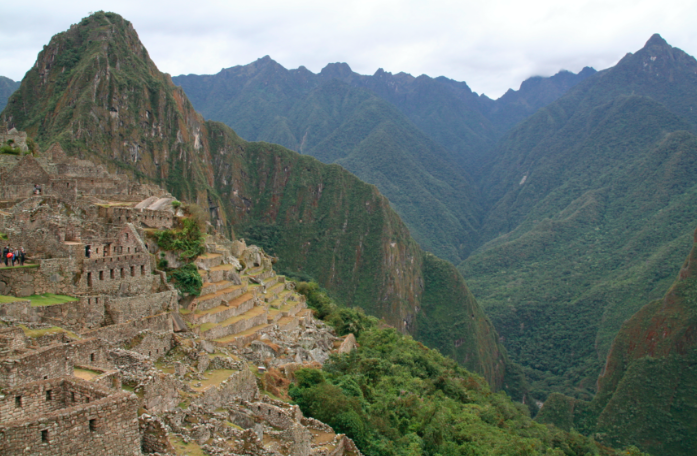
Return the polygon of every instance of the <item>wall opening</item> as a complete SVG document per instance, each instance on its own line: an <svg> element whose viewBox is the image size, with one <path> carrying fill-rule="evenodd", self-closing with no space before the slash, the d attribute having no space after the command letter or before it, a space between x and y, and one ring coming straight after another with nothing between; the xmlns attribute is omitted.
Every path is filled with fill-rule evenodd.
<svg viewBox="0 0 697 456"><path fill-rule="evenodd" d="M145 275L145 266L143 265L140 266L141 270L141 275Z"/></svg>
<svg viewBox="0 0 697 456"><path fill-rule="evenodd" d="M71 391L71 400L72 402L76 402L76 398L74 390L72 393Z"/></svg>
<svg viewBox="0 0 697 456"><path fill-rule="evenodd" d="M90 361L92 364L95 360L95 355L96 354L92 353L90 355Z"/></svg>
<svg viewBox="0 0 697 456"><path fill-rule="evenodd" d="M110 272L110 278L113 279L115 278L115 273L114 269L111 269Z"/></svg>
<svg viewBox="0 0 697 456"><path fill-rule="evenodd" d="M121 277L122 279L126 277L125 276L124 268L121 268L120 273L121 273Z"/></svg>
<svg viewBox="0 0 697 456"><path fill-rule="evenodd" d="M87 279L88 287L92 287L93 283L92 282L92 274L93 273L89 272L87 274Z"/></svg>
<svg viewBox="0 0 697 456"><path fill-rule="evenodd" d="M42 430L41 433L41 439L42 443L48 443L49 439L48 430Z"/></svg>
<svg viewBox="0 0 697 456"><path fill-rule="evenodd" d="M15 396L15 407L22 407L22 396Z"/></svg>
<svg viewBox="0 0 697 456"><path fill-rule="evenodd" d="M96 430L96 419L90 419L89 422L89 428L90 432L95 432Z"/></svg>
<svg viewBox="0 0 697 456"><path fill-rule="evenodd" d="M52 390L46 390L46 401L51 401L53 399Z"/></svg>
<svg viewBox="0 0 697 456"><path fill-rule="evenodd" d="M135 276L135 266L131 266L130 269L130 273L132 277Z"/></svg>
<svg viewBox="0 0 697 456"><path fill-rule="evenodd" d="M103 271L99 271L99 279L100 281L103 280Z"/></svg>

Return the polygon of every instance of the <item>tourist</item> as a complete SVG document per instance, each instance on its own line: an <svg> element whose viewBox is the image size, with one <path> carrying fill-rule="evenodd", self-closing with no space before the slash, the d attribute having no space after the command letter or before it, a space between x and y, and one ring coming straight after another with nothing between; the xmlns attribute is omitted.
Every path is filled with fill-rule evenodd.
<svg viewBox="0 0 697 456"><path fill-rule="evenodd" d="M6 268L8 265L8 255L10 248L9 243L3 250L2 256L5 262Z"/></svg>
<svg viewBox="0 0 697 456"><path fill-rule="evenodd" d="M6 256L6 258L7 262L11 261L13 268L14 266L14 254L12 249L10 247ZM9 264L8 265L9 267Z"/></svg>
<svg viewBox="0 0 697 456"><path fill-rule="evenodd" d="M26 253L23 247L21 247L19 253L19 255L20 265L24 266L25 256L26 258Z"/></svg>

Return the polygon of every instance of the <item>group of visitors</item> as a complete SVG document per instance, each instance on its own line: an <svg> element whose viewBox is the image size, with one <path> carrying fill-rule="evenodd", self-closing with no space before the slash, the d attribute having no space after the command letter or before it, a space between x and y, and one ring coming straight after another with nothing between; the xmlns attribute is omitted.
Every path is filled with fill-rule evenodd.
<svg viewBox="0 0 697 456"><path fill-rule="evenodd" d="M19 265L24 265L26 253L23 247L18 248L11 248L9 244L3 249L3 257L6 267L10 267L9 266L10 261L14 267L16 262Z"/></svg>

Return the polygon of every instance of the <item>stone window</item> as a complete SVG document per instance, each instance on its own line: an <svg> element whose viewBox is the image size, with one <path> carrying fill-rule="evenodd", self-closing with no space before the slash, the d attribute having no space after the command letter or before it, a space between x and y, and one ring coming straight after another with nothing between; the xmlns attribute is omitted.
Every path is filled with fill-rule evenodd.
<svg viewBox="0 0 697 456"><path fill-rule="evenodd" d="M15 407L21 408L23 404L22 403L22 396L15 396Z"/></svg>
<svg viewBox="0 0 697 456"><path fill-rule="evenodd" d="M122 268L120 269L121 275L121 277L122 279L126 277L125 276L124 268Z"/></svg>
<svg viewBox="0 0 697 456"><path fill-rule="evenodd" d="M99 302L99 298L97 298L99 297L95 298L95 304L98 304Z"/></svg>
<svg viewBox="0 0 697 456"><path fill-rule="evenodd" d="M48 443L49 441L49 432L47 429L41 431L41 439L42 443Z"/></svg>
<svg viewBox="0 0 697 456"><path fill-rule="evenodd" d="M87 274L87 279L88 287L92 287L92 274L93 273L89 272Z"/></svg>
<svg viewBox="0 0 697 456"><path fill-rule="evenodd" d="M53 398L52 390L46 390L46 401L51 401Z"/></svg>
<svg viewBox="0 0 697 456"><path fill-rule="evenodd" d="M89 428L90 432L96 432L96 427L97 427L96 423L96 419L90 419L89 422Z"/></svg>
<svg viewBox="0 0 697 456"><path fill-rule="evenodd" d="M141 275L145 275L145 266L143 265L140 266L141 270Z"/></svg>
<svg viewBox="0 0 697 456"><path fill-rule="evenodd" d="M71 400L72 402L76 402L76 396L74 391L72 391L71 394Z"/></svg>
<svg viewBox="0 0 697 456"><path fill-rule="evenodd" d="M131 266L130 269L131 276L134 277L135 275L135 266Z"/></svg>
<svg viewBox="0 0 697 456"><path fill-rule="evenodd" d="M127 247L127 253L130 253L130 247Z"/></svg>
<svg viewBox="0 0 697 456"><path fill-rule="evenodd" d="M86 397L86 403L89 403L90 401L90 397Z"/></svg>
<svg viewBox="0 0 697 456"><path fill-rule="evenodd" d="M110 272L110 278L113 279L115 278L115 273L114 269L111 269Z"/></svg>
<svg viewBox="0 0 697 456"><path fill-rule="evenodd" d="M129 238L129 234L127 233L125 233L125 239L128 240Z"/></svg>
<svg viewBox="0 0 697 456"><path fill-rule="evenodd" d="M90 361L92 364L95 360L95 355L96 354L92 353L90 355Z"/></svg>
<svg viewBox="0 0 697 456"><path fill-rule="evenodd" d="M103 276L103 271L99 271L99 279L100 281L104 279Z"/></svg>

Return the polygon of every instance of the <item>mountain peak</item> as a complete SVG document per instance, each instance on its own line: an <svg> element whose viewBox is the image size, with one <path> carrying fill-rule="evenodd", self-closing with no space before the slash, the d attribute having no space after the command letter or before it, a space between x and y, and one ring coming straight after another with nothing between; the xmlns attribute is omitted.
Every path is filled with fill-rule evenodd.
<svg viewBox="0 0 697 456"><path fill-rule="evenodd" d="M660 34L655 33L657 34L652 35L650 39L645 44L644 48L646 48L654 46L660 46L662 47L669 46L667 42L660 35Z"/></svg>
<svg viewBox="0 0 697 456"><path fill-rule="evenodd" d="M343 79L352 75L353 71L347 63L343 62L338 62L334 63L329 63L321 70L320 75L331 78Z"/></svg>

